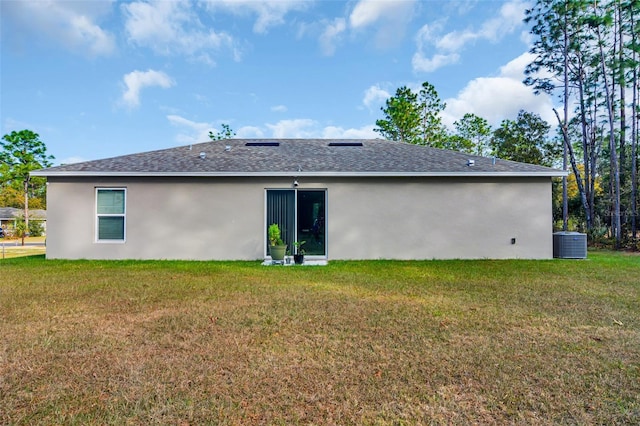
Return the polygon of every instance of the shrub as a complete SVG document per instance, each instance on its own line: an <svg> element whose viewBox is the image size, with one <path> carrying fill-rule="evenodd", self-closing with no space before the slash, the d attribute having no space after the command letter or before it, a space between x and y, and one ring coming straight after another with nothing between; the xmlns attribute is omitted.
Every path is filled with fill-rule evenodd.
<svg viewBox="0 0 640 426"><path fill-rule="evenodd" d="M42 236L44 233L44 229L43 222L41 221L35 221L35 220L29 222L29 232L30 236L37 237Z"/></svg>

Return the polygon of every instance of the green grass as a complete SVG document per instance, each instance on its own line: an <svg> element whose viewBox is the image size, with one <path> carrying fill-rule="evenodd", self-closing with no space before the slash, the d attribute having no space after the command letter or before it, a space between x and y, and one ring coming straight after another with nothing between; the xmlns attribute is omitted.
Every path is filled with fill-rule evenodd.
<svg viewBox="0 0 640 426"><path fill-rule="evenodd" d="M332 262L326 267L262 267L257 262L47 261L40 255L0 261L0 424L577 424L640 424L640 256L590 251L588 260L518 261L414 261Z"/></svg>

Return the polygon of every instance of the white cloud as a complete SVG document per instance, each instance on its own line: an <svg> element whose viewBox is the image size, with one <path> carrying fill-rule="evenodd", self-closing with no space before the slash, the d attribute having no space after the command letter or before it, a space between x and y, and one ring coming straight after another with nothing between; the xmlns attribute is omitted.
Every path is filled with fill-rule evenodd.
<svg viewBox="0 0 640 426"><path fill-rule="evenodd" d="M363 99L363 103L367 109L372 110L384 104L384 103L391 95L389 92L383 89L378 85L374 85L365 90L364 98Z"/></svg>
<svg viewBox="0 0 640 426"><path fill-rule="evenodd" d="M349 18L351 28L357 29L371 25L395 12L398 6L396 2L387 1L365 0L360 0L353 9Z"/></svg>
<svg viewBox="0 0 640 426"><path fill-rule="evenodd" d="M319 39L319 41L323 54L330 56L334 54L336 47L336 43L339 41L340 35L344 33L346 29L346 23L345 19L341 18L336 18L331 22L326 25L324 30Z"/></svg>
<svg viewBox="0 0 640 426"><path fill-rule="evenodd" d="M416 43L419 49L423 49L430 44L436 42L438 39L438 35L442 30L445 24L443 20L440 20L433 23L423 25L418 31L416 35Z"/></svg>
<svg viewBox="0 0 640 426"><path fill-rule="evenodd" d="M217 131L211 123L201 122L197 122L190 120L178 115L167 115L167 118L172 125L184 129L186 133L180 133L176 135L176 141L183 144L187 144L198 143L210 140L208 135L210 131L215 132Z"/></svg>
<svg viewBox="0 0 640 426"><path fill-rule="evenodd" d="M529 6L526 2L520 1L511 1L503 4L497 17L491 19L483 23L479 31L475 34L476 38L488 40L494 42L499 40L506 35L514 32L517 28L521 26L525 15L525 11Z"/></svg>
<svg viewBox="0 0 640 426"><path fill-rule="evenodd" d="M371 139L378 138L381 136L372 129L376 126L370 125L357 129L344 129L341 127L329 126L324 128L322 132L322 138L333 138L338 139L342 138L351 139Z"/></svg>
<svg viewBox="0 0 640 426"><path fill-rule="evenodd" d="M378 138L379 134L373 131L374 125L369 125L358 128L344 128L337 126L328 126L322 127L317 121L310 119L288 119L272 123L267 123L263 126L244 126L234 130L237 138L352 138L356 139L369 138ZM170 124L182 130L174 137L180 144L190 144L208 141L210 131L214 133L218 131L212 123L193 121L176 114L171 114L166 116Z"/></svg>
<svg viewBox="0 0 640 426"><path fill-rule="evenodd" d="M3 25L8 25L6 32L12 35L13 42L17 42L25 36L34 34L54 43L62 45L67 49L84 53L94 56L108 55L114 52L116 48L114 35L100 27L96 21L112 12L112 2L75 2L51 0L45 1L4 1L2 5Z"/></svg>
<svg viewBox="0 0 640 426"><path fill-rule="evenodd" d="M86 16L74 16L71 20L71 38L78 38L80 43L85 42L88 46L89 52L94 55L103 55L110 54L115 48L114 37L106 32L96 25Z"/></svg>
<svg viewBox="0 0 640 426"><path fill-rule="evenodd" d="M9 117L4 117L2 124L2 134L10 133L12 131L18 131L22 129L30 129L35 127L33 124L25 121L17 120L13 118Z"/></svg>
<svg viewBox="0 0 640 426"><path fill-rule="evenodd" d="M391 1L369 0L359 0L352 10L349 19L349 25L352 30L358 31L362 31L373 26L376 33L374 37L375 45L379 48L388 48L397 44L404 36L408 23L413 19L416 5L416 0Z"/></svg>
<svg viewBox="0 0 640 426"><path fill-rule="evenodd" d="M461 57L456 53L448 54L436 54L431 58L427 58L423 56L422 52L416 52L412 58L412 65L414 71L431 72L436 70L446 65L453 64L457 63Z"/></svg>
<svg viewBox="0 0 640 426"><path fill-rule="evenodd" d="M307 1L293 0L263 0L259 1L253 0L215 0L205 2L209 10L224 9L232 13L240 15L247 14L255 14L257 17L253 27L254 32L259 33L266 33L270 27L281 25L285 23L285 17L289 12L305 10L311 4Z"/></svg>
<svg viewBox="0 0 640 426"><path fill-rule="evenodd" d="M553 111L553 99L547 95L535 95L530 87L523 84L524 74L524 68L531 58L530 53L525 53L501 67L499 76L478 78L471 81L458 93L457 97L444 100L447 106L442 115L444 124L450 127L466 113L470 112L487 119L492 126L498 126L503 119L515 119L520 109L538 114L551 125L555 125L556 121Z"/></svg>
<svg viewBox="0 0 640 426"><path fill-rule="evenodd" d="M127 74L122 78L126 87L122 97L122 101L125 106L132 108L139 106L140 102L140 91L146 87L158 86L164 88L172 87L175 83L168 75L163 72L154 70L142 71L137 70Z"/></svg>
<svg viewBox="0 0 640 426"><path fill-rule="evenodd" d="M507 63L507 64L500 67L500 76L506 77L518 80L524 80L524 71L527 65L531 63L535 59L535 55L528 52L526 52L521 55ZM551 75L546 73L545 73L545 75Z"/></svg>
<svg viewBox="0 0 640 426"><path fill-rule="evenodd" d="M81 162L88 161L88 159L81 157L75 156L71 156L73 157L68 157L59 161L58 164L62 165L79 163Z"/></svg>
<svg viewBox="0 0 640 426"><path fill-rule="evenodd" d="M351 12L349 19L351 27L356 29L370 25L380 19L384 15L383 11L393 5L389 2L377 2L365 0L361 0L356 5Z"/></svg>
<svg viewBox="0 0 640 426"><path fill-rule="evenodd" d="M535 38L533 34L532 34L528 31L521 31L520 36L519 38L522 43L528 46L532 46L535 41Z"/></svg>
<svg viewBox="0 0 640 426"><path fill-rule="evenodd" d="M425 25L416 33L416 52L413 56L412 62L414 71L423 72L431 72L450 64L457 63L459 59L459 53L467 44L482 40L496 42L517 30L522 24L524 13L529 4L519 0L503 3L497 16L483 22L478 30L470 28L460 31L453 31L439 36L444 26L442 21ZM430 58L427 52L431 53L431 48L435 49Z"/></svg>
<svg viewBox="0 0 640 426"><path fill-rule="evenodd" d="M265 136L263 129L255 126L245 126L238 129L236 138L264 138Z"/></svg>
<svg viewBox="0 0 640 426"><path fill-rule="evenodd" d="M274 124L266 124L266 126L272 133L272 137L277 138L308 138L315 137L318 133L318 124L316 121L309 119L292 119L288 120L282 120Z"/></svg>
<svg viewBox="0 0 640 426"><path fill-rule="evenodd" d="M310 119L292 119L290 120L282 120L275 124L266 124L267 129L271 131L270 137L277 138L376 138L380 136L373 131L374 125L369 125L358 128L350 128L346 129L338 126L331 126L321 127L318 122ZM265 132L260 132L260 135L254 137L264 137Z"/></svg>
<svg viewBox="0 0 640 426"><path fill-rule="evenodd" d="M443 66L455 63L459 61L459 55L456 53L450 53L449 45L446 37L438 37L437 33L441 32L444 26L444 21L440 20L431 24L426 24L422 26L416 35L416 41L417 49L412 58L412 66L414 71L421 72L429 72L434 71ZM439 48L447 51L449 53L436 53L430 58L425 55L425 51L427 51L432 44L437 46L439 42L443 45ZM451 40L456 40L452 36Z"/></svg>
<svg viewBox="0 0 640 426"><path fill-rule="evenodd" d="M469 13L478 2L478 0L458 0L454 1L448 2L443 2L443 10L444 13L449 16L456 14L457 15L465 15Z"/></svg>
<svg viewBox="0 0 640 426"><path fill-rule="evenodd" d="M176 114L171 114L166 116L171 125L184 130L175 136L176 141L182 144L190 144L204 142L210 140L209 131L215 134L222 131L222 126L217 127L212 123L193 121ZM232 129L235 134L234 138L265 138L265 130L255 126L245 126L238 129ZM228 123L228 120L220 120L219 123Z"/></svg>
<svg viewBox="0 0 640 426"><path fill-rule="evenodd" d="M450 32L439 38L435 42L435 46L438 50L442 50L450 52L454 52L459 50L465 45L469 42L478 39L478 34L471 31L466 30L461 32L457 31Z"/></svg>
<svg viewBox="0 0 640 426"><path fill-rule="evenodd" d="M223 32L217 32L211 29L206 29L200 21L190 2L184 1L162 1L148 2L139 1L121 5L125 18L125 29L129 42L141 46L148 47L158 53L167 55L174 54L185 54L210 65L216 64L210 54L210 50L218 50L228 47L237 61L240 54L231 36Z"/></svg>
<svg viewBox="0 0 640 426"><path fill-rule="evenodd" d="M183 126L189 127L193 129L199 129L210 126L208 123L198 123L175 114L171 114L166 116L169 121L172 125Z"/></svg>
<svg viewBox="0 0 640 426"><path fill-rule="evenodd" d="M269 109L274 112L285 112L287 111L287 107L284 105L275 105L277 106L273 106Z"/></svg>
<svg viewBox="0 0 640 426"><path fill-rule="evenodd" d="M416 9L419 3L415 0L359 0L355 2L347 2L346 7L350 9L345 17L337 17L330 19L324 19L312 22L296 22L296 36L300 38L307 36L316 37L321 51L325 56L332 56L338 47L346 39L353 40L357 39L369 41L378 49L388 49L392 47L396 47L403 38L410 22L416 15Z"/></svg>

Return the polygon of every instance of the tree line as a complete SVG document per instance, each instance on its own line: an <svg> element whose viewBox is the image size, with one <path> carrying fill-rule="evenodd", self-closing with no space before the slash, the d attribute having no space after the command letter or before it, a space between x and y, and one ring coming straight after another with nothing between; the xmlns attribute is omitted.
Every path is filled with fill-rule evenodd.
<svg viewBox="0 0 640 426"><path fill-rule="evenodd" d="M504 119L495 130L485 118L469 112L453 123L453 130L449 130L442 122L440 114L446 106L440 99L435 87L428 82L424 82L419 91L415 92L406 86L398 88L393 96L389 97L382 108L384 118L377 120L374 130L382 135L385 139L458 151L481 156L494 156L504 159L548 166L556 165L560 157L560 151L555 140L548 138L551 126L537 114L521 110L515 119Z"/></svg>
<svg viewBox="0 0 640 426"><path fill-rule="evenodd" d="M46 179L42 177L33 177L29 175L31 171L51 166L54 157L47 154L46 145L40 139L38 134L30 130L13 131L3 136L0 142L0 207L11 207L23 209L23 215L17 223L16 230L19 236L23 238L30 233L41 232L41 224L29 222L29 209L46 209Z"/></svg>
<svg viewBox="0 0 640 426"><path fill-rule="evenodd" d="M638 126L640 117L638 101L638 79L640 46L638 42L640 6L640 0L606 0L597 2L580 0L539 0L527 13L526 19L536 40L531 51L536 57L528 67L526 83L537 92L557 95L562 105L562 110L554 110L563 140L564 162L569 164L576 181L584 225L587 231L597 235L606 227L617 248L629 244L637 248L638 216L638 185L637 166ZM565 225L569 219L568 208L569 200L566 196L563 214ZM597 181L602 180L603 195L597 192Z"/></svg>
<svg viewBox="0 0 640 426"><path fill-rule="evenodd" d="M531 49L534 59L527 67L525 82L537 94L544 93L556 96L561 107L554 110L557 121L553 127L535 114L521 110L516 119L506 119L494 130L483 117L469 113L454 123L452 131L443 125L440 116L446 105L439 98L434 86L425 81L417 92L405 86L398 88L381 109L385 117L376 121L375 131L388 139L548 166L562 167L572 174L555 185L561 192L554 197L554 215L559 223L558 229L586 231L592 240L610 240L616 248L627 247L638 248L638 140L640 116L638 77L640 62L639 24L640 0L607 0L598 2L579 0L538 0L526 12L526 21L535 40Z"/></svg>

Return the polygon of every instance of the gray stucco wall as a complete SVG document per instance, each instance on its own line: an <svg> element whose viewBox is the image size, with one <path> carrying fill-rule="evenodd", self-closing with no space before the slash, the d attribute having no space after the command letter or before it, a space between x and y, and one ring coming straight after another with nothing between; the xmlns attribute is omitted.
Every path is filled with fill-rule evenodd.
<svg viewBox="0 0 640 426"><path fill-rule="evenodd" d="M432 179L398 179L366 184L367 190L357 190L355 185L340 185L331 191L328 218L330 222L330 257L339 259L348 258L364 259L387 258L407 259L488 258L552 258L552 208L550 179ZM516 238L516 244L511 244L511 238Z"/></svg>
<svg viewBox="0 0 640 426"><path fill-rule="evenodd" d="M461 258L552 258L551 178L299 178L300 189L327 189L327 233L328 259L367 259L390 258L402 259ZM48 188L48 215L47 258L140 259L255 260L265 257L265 189L291 188L293 178L92 178L71 178L50 177ZM95 187L123 187L127 188L126 243L99 243L95 241Z"/></svg>

